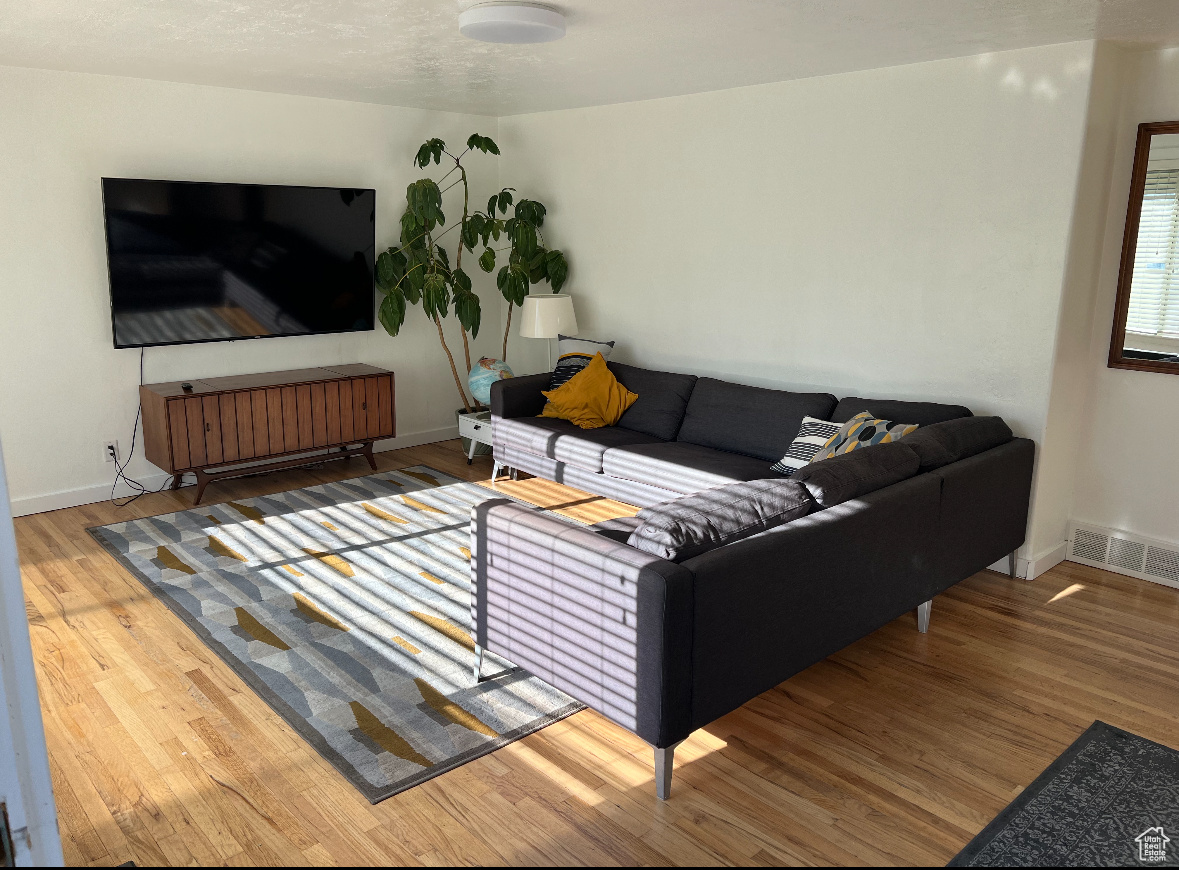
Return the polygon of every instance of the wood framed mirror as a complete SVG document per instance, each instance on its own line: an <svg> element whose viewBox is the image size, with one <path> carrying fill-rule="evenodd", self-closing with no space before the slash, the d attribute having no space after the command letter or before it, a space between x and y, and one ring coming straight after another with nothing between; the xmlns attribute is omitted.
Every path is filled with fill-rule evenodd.
<svg viewBox="0 0 1179 870"><path fill-rule="evenodd" d="M1178 122L1140 123L1138 130L1132 179L1126 221L1108 365L1117 368L1179 374L1179 126Z"/></svg>

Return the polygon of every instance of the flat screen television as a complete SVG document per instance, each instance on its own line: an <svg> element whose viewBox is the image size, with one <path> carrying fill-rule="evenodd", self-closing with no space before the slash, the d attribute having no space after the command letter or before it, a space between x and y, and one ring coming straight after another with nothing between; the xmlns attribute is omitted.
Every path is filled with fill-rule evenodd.
<svg viewBox="0 0 1179 870"><path fill-rule="evenodd" d="M375 190L361 189L104 178L102 182L114 343L119 348L370 330L374 329Z"/></svg>

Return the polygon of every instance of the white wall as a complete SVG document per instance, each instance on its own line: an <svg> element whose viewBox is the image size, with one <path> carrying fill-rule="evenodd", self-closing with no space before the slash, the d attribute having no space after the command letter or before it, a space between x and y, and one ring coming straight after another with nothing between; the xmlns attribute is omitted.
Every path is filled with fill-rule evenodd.
<svg viewBox="0 0 1179 870"><path fill-rule="evenodd" d="M131 79L0 67L0 320L0 433L7 448L10 489L16 513L96 500L110 483L113 467L101 460L101 443L116 437L126 451L137 404L138 350L113 350L99 178L117 176L377 188L377 240L379 249L396 240L406 184L421 174L410 163L419 143L436 134L456 144L473 132L496 136L496 119L338 101ZM154 382L348 362L366 362L396 370L398 432L410 442L448 437L454 430L454 410L460 404L434 329L418 310L396 340L383 332L275 339L146 350L146 379ZM488 327L472 354L499 356L500 299L493 282L474 269ZM476 204L499 188L497 158L479 156L470 161ZM128 469L133 476L150 475L156 469L140 459ZM453 321L449 333L461 367L461 341Z"/></svg>
<svg viewBox="0 0 1179 870"><path fill-rule="evenodd" d="M1179 376L1111 369L1106 366L1137 127L1142 122L1179 120L1179 49L1133 53L1127 60L1111 187L1108 203L1097 301L1094 309L1088 370L1093 381L1085 428L1088 438L1076 475L1073 515L1077 520L1116 528L1179 544L1179 453L1174 449L1175 433L1179 431Z"/></svg>
<svg viewBox="0 0 1179 870"><path fill-rule="evenodd" d="M1081 165L1094 43L1076 43L636 103L501 118L502 173L549 205L548 237L570 255L572 293L584 336L618 340L616 359L757 384L856 395L961 402L980 414L1002 414L1019 434L1044 441L1073 207ZM1034 515L1028 542L1063 533L1063 522Z"/></svg>
<svg viewBox="0 0 1179 870"><path fill-rule="evenodd" d="M1033 523L1027 549L1036 559L1032 574L1041 573L1064 558L1067 526L1073 502L1077 471L1085 442L1085 411L1093 382L1090 360L1094 305L1099 291L1099 275L1117 137L1125 53L1111 44L1101 43L1096 47L1081 162L1079 169L1057 327L1047 418L1038 451L1037 485L1034 508L1037 521Z"/></svg>

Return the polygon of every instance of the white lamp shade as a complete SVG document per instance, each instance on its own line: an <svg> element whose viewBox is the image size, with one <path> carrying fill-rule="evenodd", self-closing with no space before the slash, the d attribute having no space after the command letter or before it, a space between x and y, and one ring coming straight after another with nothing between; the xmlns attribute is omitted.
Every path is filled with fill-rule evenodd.
<svg viewBox="0 0 1179 870"><path fill-rule="evenodd" d="M555 338L560 334L573 336L577 334L578 329L571 297L563 294L526 295L523 304L519 334L523 337L548 339Z"/></svg>

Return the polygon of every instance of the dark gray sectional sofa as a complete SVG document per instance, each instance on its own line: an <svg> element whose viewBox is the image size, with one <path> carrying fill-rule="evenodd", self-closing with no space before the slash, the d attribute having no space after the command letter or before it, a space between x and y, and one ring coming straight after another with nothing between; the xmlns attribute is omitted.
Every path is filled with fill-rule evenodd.
<svg viewBox="0 0 1179 870"><path fill-rule="evenodd" d="M549 374L500 381L491 389L495 462L640 507L740 488L739 482L778 478L769 467L785 453L805 416L844 422L859 412L924 427L910 437L916 454L903 479L827 507L815 502L803 517L675 562L627 543L634 519L585 527L502 498L478 506L472 516L473 623L478 647L519 665L640 736L655 748L656 793L664 799L670 792L672 752L689 734L912 609L925 629L933 596L1018 549L1025 537L1034 453L1033 442L1013 437L998 418L975 418L965 407L770 390L611 363L611 371L639 398L615 427L584 431L562 421L539 418ZM895 454L911 454L902 439L887 450L865 447L854 462L813 463L799 474L819 497L826 464L828 492L838 475Z"/></svg>

